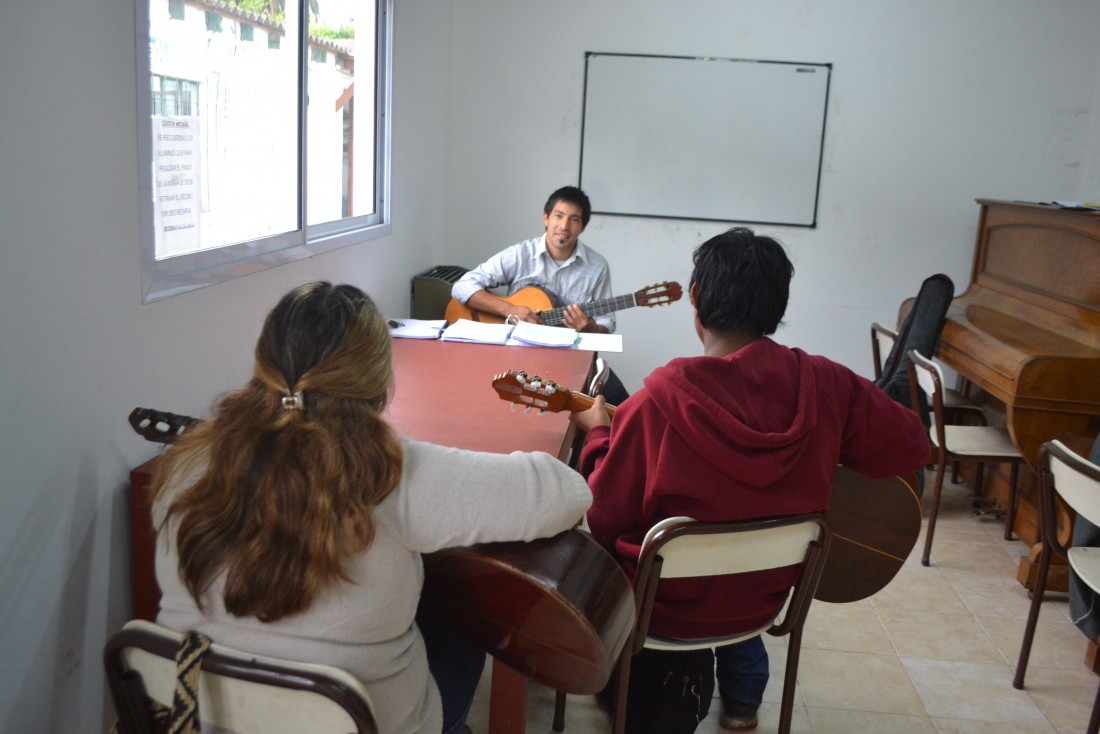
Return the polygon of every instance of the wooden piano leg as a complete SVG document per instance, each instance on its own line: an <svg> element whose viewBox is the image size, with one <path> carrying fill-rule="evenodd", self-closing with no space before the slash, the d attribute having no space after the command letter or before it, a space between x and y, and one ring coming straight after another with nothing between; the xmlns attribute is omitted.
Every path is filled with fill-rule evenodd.
<svg viewBox="0 0 1100 734"><path fill-rule="evenodd" d="M1008 501L1008 505L1006 513L1006 520L1004 536L1006 540L1013 540L1013 530L1015 523L1018 502L1017 495L1017 484L1019 469L1019 462L1013 462L1011 469Z"/></svg>
<svg viewBox="0 0 1100 734"><path fill-rule="evenodd" d="M1030 549L1028 554L1021 557L1017 573L1017 580L1030 592L1034 590L1038 572L1038 562L1041 552L1041 543L1035 543ZM1065 560L1055 554L1052 560L1048 575L1046 587L1047 592L1057 592L1066 593L1068 589L1068 575L1069 569Z"/></svg>

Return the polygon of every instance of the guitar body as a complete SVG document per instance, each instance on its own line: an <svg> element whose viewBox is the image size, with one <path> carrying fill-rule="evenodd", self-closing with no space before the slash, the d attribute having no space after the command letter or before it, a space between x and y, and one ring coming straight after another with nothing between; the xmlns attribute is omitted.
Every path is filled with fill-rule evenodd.
<svg viewBox="0 0 1100 734"><path fill-rule="evenodd" d="M833 532L833 540L815 597L819 601L842 603L861 600L881 590L896 576L914 546L920 534L922 513L915 475L882 479L871 479L842 466L837 469L827 515Z"/></svg>
<svg viewBox="0 0 1100 734"><path fill-rule="evenodd" d="M657 306L670 304L682 298L682 288L677 282L664 282L644 287L633 293L580 304L582 311L591 319L636 306ZM570 304L563 304L556 294L537 286L528 286L503 299L512 305L525 306L539 313L540 323L550 326L562 326L565 307ZM452 298L445 311L445 319L449 324L461 319L503 324L504 318L472 309Z"/></svg>
<svg viewBox="0 0 1100 734"><path fill-rule="evenodd" d="M559 306L555 296L536 286L528 286L503 299L514 305L525 306L536 311L546 311L551 310ZM504 323L504 318L497 315L470 309L465 305L452 298L446 308L444 318L450 325L459 319L464 319L488 323Z"/></svg>
<svg viewBox="0 0 1100 734"><path fill-rule="evenodd" d="M443 550L426 556L423 600L474 642L517 671L552 688L576 694L594 694L605 686L636 621L632 584L613 558L585 533L574 529L554 537L527 542L491 543Z"/></svg>

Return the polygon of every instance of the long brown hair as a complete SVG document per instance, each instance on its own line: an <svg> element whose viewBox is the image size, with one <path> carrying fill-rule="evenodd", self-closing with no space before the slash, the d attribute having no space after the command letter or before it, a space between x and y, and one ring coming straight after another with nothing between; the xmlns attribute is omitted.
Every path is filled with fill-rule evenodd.
<svg viewBox="0 0 1100 734"><path fill-rule="evenodd" d="M373 539L372 508L394 490L401 477L403 455L397 437L381 417L393 379L390 337L386 323L370 298L353 286L318 282L300 286L283 297L268 316L256 346L254 377L242 388L223 395L216 404L213 418L184 434L159 465L152 489L158 496L173 479L204 468L197 480L173 499L160 530L175 516L180 576L196 603L223 570L226 574L224 604L231 614L273 621L308 608L320 590L347 577L342 564L346 558L368 548Z"/></svg>

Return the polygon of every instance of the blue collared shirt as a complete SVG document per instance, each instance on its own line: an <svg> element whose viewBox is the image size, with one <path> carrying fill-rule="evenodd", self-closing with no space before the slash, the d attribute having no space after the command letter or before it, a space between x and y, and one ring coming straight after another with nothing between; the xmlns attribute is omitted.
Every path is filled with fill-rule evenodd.
<svg viewBox="0 0 1100 734"><path fill-rule="evenodd" d="M572 255L562 263L555 261L546 250L545 235L526 240L501 251L460 278L452 287L452 296L463 304L477 291L504 287L507 297L526 287L537 286L548 292L558 301L557 305L583 304L612 297L609 265L603 257L579 241ZM615 319L613 313L593 319L613 333L615 329Z"/></svg>

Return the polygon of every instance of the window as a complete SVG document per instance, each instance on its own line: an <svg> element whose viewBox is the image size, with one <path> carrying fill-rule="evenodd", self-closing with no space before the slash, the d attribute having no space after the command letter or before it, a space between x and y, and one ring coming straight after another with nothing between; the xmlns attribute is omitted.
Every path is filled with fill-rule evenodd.
<svg viewBox="0 0 1100 734"><path fill-rule="evenodd" d="M184 0L169 0L168 5L169 13L169 17L174 20L183 20L185 16L185 4Z"/></svg>
<svg viewBox="0 0 1100 734"><path fill-rule="evenodd" d="M170 0L135 0L140 24L149 26L149 45L138 52L138 77L149 91L139 96L142 237L144 301L149 302L382 235L389 232L389 55L392 0L353 0L313 3L309 0L282 0L283 11L272 17L268 0L189 0L200 9L182 22L170 20ZM267 34L268 49L250 44L256 26ZM219 32L227 23L242 29L239 34ZM313 61L331 53L340 64Z"/></svg>

